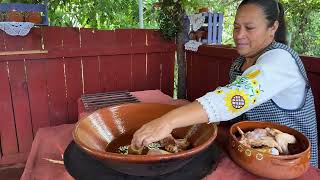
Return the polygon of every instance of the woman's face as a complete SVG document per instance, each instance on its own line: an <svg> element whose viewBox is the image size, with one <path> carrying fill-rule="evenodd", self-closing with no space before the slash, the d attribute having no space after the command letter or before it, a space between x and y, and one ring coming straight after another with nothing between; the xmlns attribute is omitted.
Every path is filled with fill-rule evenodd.
<svg viewBox="0 0 320 180"><path fill-rule="evenodd" d="M275 33L278 27L278 22L276 21L272 27L268 27L268 22L264 14L262 9L258 6L253 4L247 4L249 5L244 5L239 8L237 12L235 20L234 25L233 37L236 45L236 48L239 54L245 57L254 57L265 48L273 41Z"/></svg>

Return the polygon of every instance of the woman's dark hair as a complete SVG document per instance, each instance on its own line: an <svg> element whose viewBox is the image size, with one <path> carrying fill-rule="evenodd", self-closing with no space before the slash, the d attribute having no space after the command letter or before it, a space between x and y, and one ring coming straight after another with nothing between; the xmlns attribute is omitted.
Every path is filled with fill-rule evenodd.
<svg viewBox="0 0 320 180"><path fill-rule="evenodd" d="M286 25L284 15L284 9L281 3L276 0L244 0L240 3L239 7L249 4L254 4L262 8L263 11L266 16L266 18L268 21L269 22L268 27L271 27L277 19L278 23L279 21L279 26L275 34L275 41L285 44L287 44L286 29Z"/></svg>

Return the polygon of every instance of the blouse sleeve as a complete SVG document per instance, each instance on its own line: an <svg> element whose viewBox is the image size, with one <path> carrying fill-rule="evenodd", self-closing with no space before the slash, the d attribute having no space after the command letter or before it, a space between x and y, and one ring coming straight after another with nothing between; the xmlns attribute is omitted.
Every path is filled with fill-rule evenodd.
<svg viewBox="0 0 320 180"><path fill-rule="evenodd" d="M280 49L275 49L267 52L260 56L256 62L256 64L247 69L242 75L237 77L235 81L225 86L216 89L197 99L207 113L210 122L217 122L230 120L271 99L279 93L284 91L297 81L301 75L294 59L287 51Z"/></svg>

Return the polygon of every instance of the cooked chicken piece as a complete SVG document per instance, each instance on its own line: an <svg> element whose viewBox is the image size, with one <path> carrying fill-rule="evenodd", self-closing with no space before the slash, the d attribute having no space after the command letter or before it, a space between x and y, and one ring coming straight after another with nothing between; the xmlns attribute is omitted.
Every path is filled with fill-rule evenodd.
<svg viewBox="0 0 320 180"><path fill-rule="evenodd" d="M288 144L292 144L296 143L296 140L294 136L287 133L283 133L282 131L272 128L266 128L266 129L268 132L269 133L275 137L275 139L279 145L282 149L283 150L283 154L289 154L288 148Z"/></svg>
<svg viewBox="0 0 320 180"><path fill-rule="evenodd" d="M169 154L173 154L169 152L164 150L158 149L150 149L147 154L148 155L158 155Z"/></svg>
<svg viewBox="0 0 320 180"><path fill-rule="evenodd" d="M161 146L165 148L168 151L172 153L176 153L182 151L182 150L186 150L189 147L190 143L186 140L188 139L176 139L171 135L159 141Z"/></svg>
<svg viewBox="0 0 320 180"><path fill-rule="evenodd" d="M248 131L250 132L244 133L238 126L237 128L238 130L241 135L241 138L239 142L248 147L257 147L266 146L271 148L276 147L281 154L283 151L282 149L276 141L272 136L268 136L267 130L265 129L260 129L258 128L253 131Z"/></svg>
<svg viewBox="0 0 320 180"><path fill-rule="evenodd" d="M274 138L269 136L264 136L266 137L260 137L260 139L250 139L248 140L250 145L256 147L266 146L271 148L274 147L281 153L283 153L282 146L281 148L277 142L276 142Z"/></svg>
<svg viewBox="0 0 320 180"><path fill-rule="evenodd" d="M178 145L178 148L182 150L186 150L190 145L190 143L186 140L188 139L175 139L175 143L177 147Z"/></svg>
<svg viewBox="0 0 320 180"><path fill-rule="evenodd" d="M129 145L128 148L128 154L139 155L143 154L145 150L144 151L145 147L140 147L140 148L132 146L134 145Z"/></svg>
<svg viewBox="0 0 320 180"><path fill-rule="evenodd" d="M255 131L250 131L245 134L246 138L251 139L259 139L259 138L268 136L267 130L258 128L256 129L253 130Z"/></svg>
<svg viewBox="0 0 320 180"><path fill-rule="evenodd" d="M170 134L169 136L159 141L160 145L163 147L164 147L170 144L175 144L175 140L173 136Z"/></svg>

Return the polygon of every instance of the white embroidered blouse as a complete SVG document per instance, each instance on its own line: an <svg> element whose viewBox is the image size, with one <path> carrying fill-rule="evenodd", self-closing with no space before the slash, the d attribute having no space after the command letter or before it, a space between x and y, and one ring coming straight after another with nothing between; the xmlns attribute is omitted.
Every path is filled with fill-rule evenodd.
<svg viewBox="0 0 320 180"><path fill-rule="evenodd" d="M197 100L203 107L207 113L210 122L217 122L230 120L263 103L271 99L281 108L293 110L299 108L302 104L305 94L306 83L305 80L301 74L297 65L290 53L282 49L275 49L266 52L259 57L254 65L245 70L242 75L237 77L235 81L223 87L219 87L215 90L197 99Z"/></svg>

